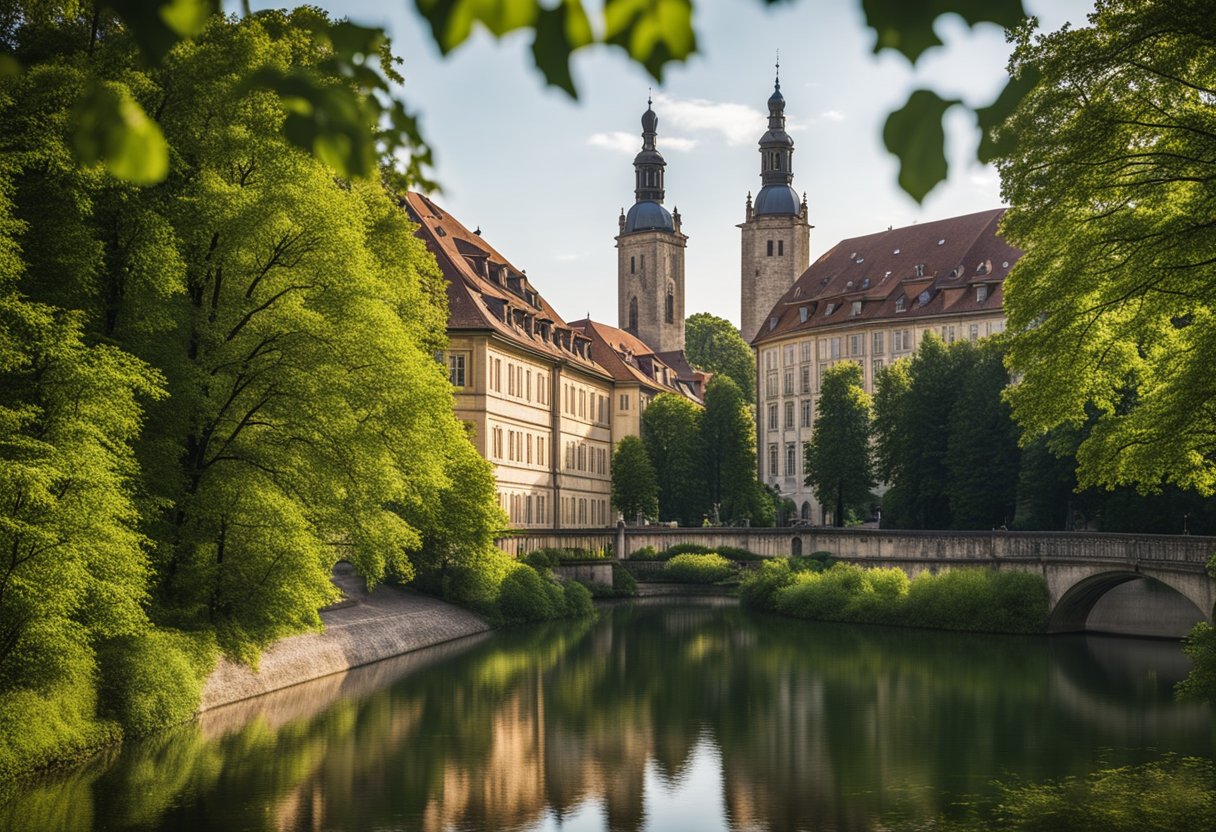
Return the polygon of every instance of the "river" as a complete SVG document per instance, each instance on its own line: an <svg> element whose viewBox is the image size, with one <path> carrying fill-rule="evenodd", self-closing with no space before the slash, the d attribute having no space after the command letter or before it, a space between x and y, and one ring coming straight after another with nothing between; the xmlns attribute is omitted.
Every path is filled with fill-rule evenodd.
<svg viewBox="0 0 1216 832"><path fill-rule="evenodd" d="M69 772L48 775L0 805L0 828L15 830L501 830L870 830L883 823L949 814L1002 778L1033 782L1150 760L1169 752L1212 758L1214 751L1213 713L1205 706L1177 704L1170 690L1188 666L1175 642L1095 636L1011 637L820 624L749 613L730 603L660 601L606 607L596 621L563 622L503 631L450 644L207 713L197 723L127 744Z"/></svg>

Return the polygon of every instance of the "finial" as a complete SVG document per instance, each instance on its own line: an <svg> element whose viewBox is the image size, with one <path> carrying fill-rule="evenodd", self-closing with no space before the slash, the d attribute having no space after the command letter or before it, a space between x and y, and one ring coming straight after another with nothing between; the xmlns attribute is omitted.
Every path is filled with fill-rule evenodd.
<svg viewBox="0 0 1216 832"><path fill-rule="evenodd" d="M776 51L776 61L775 65L776 71L775 88L779 90L780 89L779 74L780 63L779 62L779 48Z"/></svg>
<svg viewBox="0 0 1216 832"><path fill-rule="evenodd" d="M652 108L652 88L648 86L648 100L647 98L648 109Z"/></svg>

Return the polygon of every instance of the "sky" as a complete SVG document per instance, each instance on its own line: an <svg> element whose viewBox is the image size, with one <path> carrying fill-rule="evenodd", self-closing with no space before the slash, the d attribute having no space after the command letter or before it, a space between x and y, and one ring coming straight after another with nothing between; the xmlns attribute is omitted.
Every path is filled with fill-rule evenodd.
<svg viewBox="0 0 1216 832"><path fill-rule="evenodd" d="M777 51L789 130L795 142L793 186L808 197L812 262L842 239L1001 206L996 170L974 161L977 135L971 114L955 109L946 118L950 177L919 205L896 187L897 164L881 144L884 117L920 85L978 107L990 103L1005 82L1009 48L1000 29L988 23L972 30L953 15L939 19L936 30L946 45L926 52L914 68L899 54L873 55L873 35L863 24L859 0L800 0L768 7L759 0L696 0L694 22L700 52L683 65L670 65L660 86L616 48L594 47L577 52L571 64L580 99L546 86L532 62L529 35L516 33L497 41L482 29L444 59L410 1L320 3L336 16L386 28L404 62L402 98L422 116L422 130L436 153L435 176L444 190L434 200L468 228L480 227L489 242L521 270L567 321L585 316L616 325L616 237L620 210L634 203L632 158L641 147L640 120L652 85L659 130L657 145L667 161L665 206L679 208L688 240L686 254L686 314L708 311L738 324L740 309L740 231L746 195L760 189L758 140L764 131ZM1055 30L1068 21L1083 26L1093 0L1023 0L1044 30Z"/></svg>

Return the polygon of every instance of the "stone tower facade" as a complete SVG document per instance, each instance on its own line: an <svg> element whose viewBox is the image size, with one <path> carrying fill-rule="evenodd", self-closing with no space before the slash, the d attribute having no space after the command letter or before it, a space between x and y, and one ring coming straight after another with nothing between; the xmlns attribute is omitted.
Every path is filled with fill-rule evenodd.
<svg viewBox="0 0 1216 832"><path fill-rule="evenodd" d="M618 251L618 327L637 336L658 353L683 350L685 310L684 255L687 238L681 231L681 220L678 209L670 214L663 206L665 161L656 148L657 118L648 101L648 108L642 117L642 149L635 158L635 202L627 213L622 210L616 244Z"/></svg>
<svg viewBox="0 0 1216 832"><path fill-rule="evenodd" d="M750 342L760 331L765 318L809 265L811 228L805 196L800 201L792 186L793 141L785 129L784 102L778 78L768 102L768 129L759 142L762 186L754 202L748 193L744 222L738 226L742 231L741 262L741 329L743 337Z"/></svg>

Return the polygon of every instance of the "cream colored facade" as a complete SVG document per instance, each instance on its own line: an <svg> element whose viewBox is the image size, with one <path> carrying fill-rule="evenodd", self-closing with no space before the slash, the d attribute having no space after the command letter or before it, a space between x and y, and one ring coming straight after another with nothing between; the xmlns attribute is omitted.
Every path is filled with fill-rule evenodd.
<svg viewBox="0 0 1216 832"><path fill-rule="evenodd" d="M809 486L805 486L804 447L811 439L821 381L828 368L842 361L853 361L862 367L864 390L873 395L879 371L893 362L910 356L923 338L931 331L948 343L960 340L975 340L1004 331L1005 315L997 314L944 315L938 318L877 320L860 325L798 333L768 341L758 351L758 467L762 480L796 503L802 520L818 524L828 522L827 513L817 502Z"/></svg>

